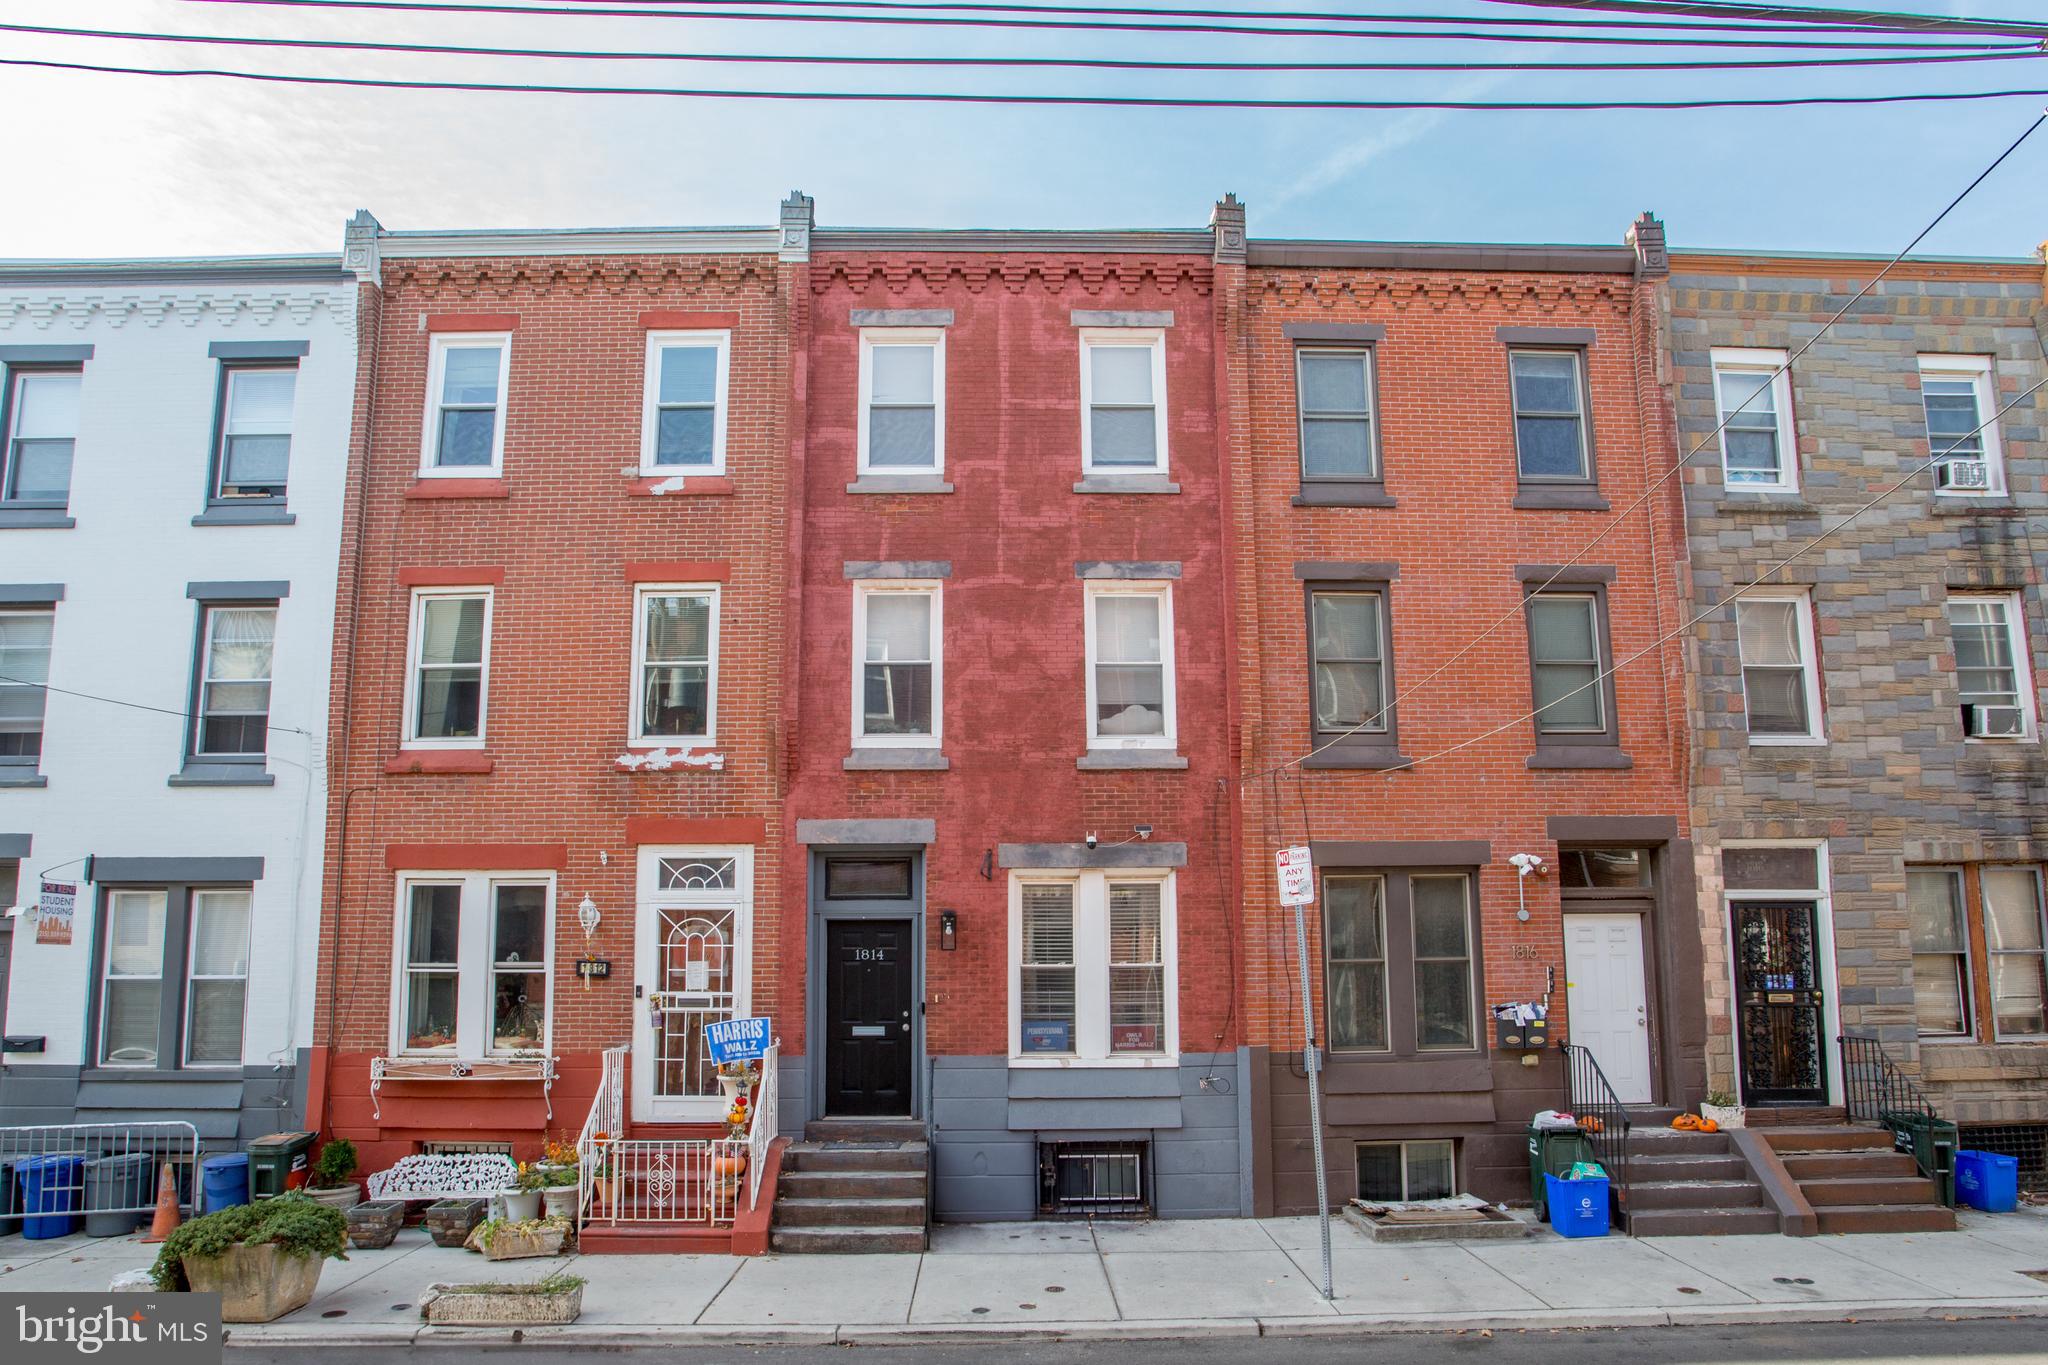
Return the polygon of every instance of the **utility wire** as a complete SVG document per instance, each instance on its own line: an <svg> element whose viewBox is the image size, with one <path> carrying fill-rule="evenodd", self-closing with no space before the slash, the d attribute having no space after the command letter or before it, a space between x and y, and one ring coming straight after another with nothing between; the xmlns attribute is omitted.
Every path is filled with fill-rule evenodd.
<svg viewBox="0 0 2048 1365"><path fill-rule="evenodd" d="M845 103L919 103L1020 106L1255 109L1333 111L1439 110L1462 111L1520 111L1686 110L1724 108L1769 108L1966 102L2048 96L2048 88L1862 95L1826 95L1684 100L1561 100L1461 101L1231 98L1227 97L1070 95L941 92L776 90L413 80L310 75L211 68L158 68L40 59L0 58L0 66L89 73L174 78L207 78L302 86L481 93L641 96L689 99Z"/></svg>
<svg viewBox="0 0 2048 1365"><path fill-rule="evenodd" d="M1374 715L1324 741L1305 754L1283 761L1277 768L1296 766L1332 746L1380 724L1404 700L1441 675L1482 641L1526 611L1527 606L1608 537L1630 516L1722 434L1733 417L1743 412L1825 334L1898 265L2048 120L2045 111L1938 213L1920 232L1809 337L1800 343L1770 375L1770 380L1728 413L1680 459L1645 488L1596 535L1511 608L1475 634L1427 675L1403 688Z"/></svg>
<svg viewBox="0 0 2048 1365"><path fill-rule="evenodd" d="M1580 12L1604 11L1664 15L1807 24L1818 20L1897 31L1932 32L1969 32L1989 34L2048 37L2048 23L2004 19L1752 3L1699 3L1694 0L1485 0L1489 3L1550 10L1564 9Z"/></svg>
<svg viewBox="0 0 2048 1365"><path fill-rule="evenodd" d="M188 721L198 720L198 716L188 711L174 710L56 686L46 683L39 683L0 674L0 684L38 688L40 690L121 707L175 717ZM266 724L266 730L312 737L311 731L296 727Z"/></svg>
<svg viewBox="0 0 2048 1365"><path fill-rule="evenodd" d="M1059 57L910 56L834 54L773 54L535 48L102 30L0 22L0 31L55 37L310 50L573 60L789 65L1264 72L1512 71L1529 73L1712 70L1775 70L2042 59L2048 52L2033 49L1993 52L1721 61L1570 62L1472 61L1411 62L1142 60Z"/></svg>

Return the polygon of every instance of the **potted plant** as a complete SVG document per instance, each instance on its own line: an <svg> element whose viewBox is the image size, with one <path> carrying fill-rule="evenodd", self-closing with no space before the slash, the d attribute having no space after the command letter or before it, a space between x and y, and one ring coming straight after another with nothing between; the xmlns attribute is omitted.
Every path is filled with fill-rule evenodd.
<svg viewBox="0 0 2048 1365"><path fill-rule="evenodd" d="M1713 1090L1706 1094L1700 1106L1700 1113L1703 1118L1714 1120L1722 1130L1741 1128L1744 1124L1744 1111L1735 1096L1723 1091Z"/></svg>
<svg viewBox="0 0 2048 1365"><path fill-rule="evenodd" d="M344 1211L363 1201L361 1187L353 1178L358 1162L357 1148L350 1140L334 1139L324 1145L314 1163L310 1176L308 1193L316 1201Z"/></svg>
<svg viewBox="0 0 2048 1365"><path fill-rule="evenodd" d="M521 1162L518 1166L514 1184L502 1193L505 1210L505 1221L511 1223L523 1223L540 1217L541 1192L545 1186L545 1174L529 1163Z"/></svg>
<svg viewBox="0 0 2048 1365"><path fill-rule="evenodd" d="M390 1246L403 1225L406 1208L404 1200L384 1200L357 1203L346 1211L350 1244L355 1248L380 1249Z"/></svg>
<svg viewBox="0 0 2048 1365"><path fill-rule="evenodd" d="M430 1324L469 1326L568 1324L580 1315L585 1279L558 1271L535 1283L434 1284L419 1300L423 1319Z"/></svg>
<svg viewBox="0 0 2048 1365"><path fill-rule="evenodd" d="M324 1259L345 1259L346 1218L341 1212L294 1191L262 1202L229 1207L184 1223L167 1237L150 1272L159 1292L219 1292L224 1323L269 1322L306 1304L313 1295Z"/></svg>
<svg viewBox="0 0 2048 1365"><path fill-rule="evenodd" d="M561 1216L520 1220L488 1220L479 1226L473 1236L476 1244L490 1261L557 1255L562 1251L572 1231L571 1221Z"/></svg>
<svg viewBox="0 0 2048 1365"><path fill-rule="evenodd" d="M548 1217L574 1217L578 1192L578 1171L575 1165L548 1167L543 1173L544 1184L541 1189L544 1215Z"/></svg>

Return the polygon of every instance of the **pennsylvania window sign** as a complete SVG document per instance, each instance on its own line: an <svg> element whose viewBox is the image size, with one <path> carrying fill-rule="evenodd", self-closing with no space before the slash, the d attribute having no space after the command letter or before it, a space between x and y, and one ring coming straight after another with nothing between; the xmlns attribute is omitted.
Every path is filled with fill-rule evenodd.
<svg viewBox="0 0 2048 1365"><path fill-rule="evenodd" d="M13 1365L74 1365L85 1359L100 1365L222 1365L221 1299L219 1293L0 1293L0 1356Z"/></svg>

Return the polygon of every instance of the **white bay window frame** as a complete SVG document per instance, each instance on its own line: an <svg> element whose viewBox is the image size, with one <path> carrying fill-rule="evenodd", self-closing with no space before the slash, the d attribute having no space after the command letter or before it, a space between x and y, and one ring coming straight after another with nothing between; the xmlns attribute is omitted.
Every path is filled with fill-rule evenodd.
<svg viewBox="0 0 2048 1365"><path fill-rule="evenodd" d="M1795 492L1799 489L1799 460L1791 378L1786 351L1743 348L1715 348L1710 353L1717 414L1721 427L1720 444L1724 488L1730 491ZM1766 377L1778 459L1776 479L1738 479L1728 459L1728 435L1746 424L1754 425L1762 410L1754 400L1739 412L1729 402L1722 383L1724 376L1733 374Z"/></svg>
<svg viewBox="0 0 2048 1365"><path fill-rule="evenodd" d="M1008 1030L1010 1068L1159 1068L1179 1065L1176 874L1170 870L1137 868L1098 870L1013 870L1008 886ZM1140 883L1158 885L1164 1005L1159 1049L1146 1053L1114 1051L1111 1026L1111 944L1109 903L1111 886ZM1072 1052L1062 1054L1024 1053L1022 1043L1023 920L1025 887L1034 885L1070 888L1073 919L1074 1020Z"/></svg>
<svg viewBox="0 0 2048 1365"><path fill-rule="evenodd" d="M410 605L403 719L402 749L482 750L487 743L494 600L494 590L487 585L413 589ZM484 603L480 660L477 734L473 737L423 737L419 734L420 714L420 691L427 605L431 601L480 597Z"/></svg>
<svg viewBox="0 0 2048 1365"><path fill-rule="evenodd" d="M643 396L643 427L639 471L642 477L664 477L680 475L720 476L726 473L731 333L724 329L651 331L646 338ZM673 348L710 348L715 350L715 366L711 460L705 464L658 463L661 372L664 351Z"/></svg>
<svg viewBox="0 0 2048 1365"><path fill-rule="evenodd" d="M1083 328L1079 334L1081 400L1080 409L1083 474L1088 477L1101 478L1162 476L1169 473L1169 430L1166 382L1166 330L1162 328ZM1154 461L1147 465L1114 462L1097 465L1093 440L1093 412L1095 404L1093 373L1093 351L1099 347L1150 347Z"/></svg>
<svg viewBox="0 0 2048 1365"><path fill-rule="evenodd" d="M1172 583L1165 581L1116 580L1087 584L1084 599L1085 723L1088 749L1096 751L1173 750L1178 746L1174 623ZM1157 602L1162 678L1162 733L1155 735L1101 734L1099 727L1098 704L1098 671L1104 662L1100 657L1097 622L1099 602L1114 598L1146 599ZM1109 661L1110 667L1126 661Z"/></svg>
<svg viewBox="0 0 2048 1365"><path fill-rule="evenodd" d="M557 953L556 935L557 873L552 870L415 871L396 873L395 912L393 917L392 976L389 1012L389 1056L479 1059L514 1056L513 1050L495 1048L493 1011L496 891L500 886L537 885L545 886L545 971L545 1023L539 1052L551 1053L554 1022L554 975ZM409 963L408 955L413 887L450 886L460 887L456 969L456 1038L452 1046L433 1049L408 1048Z"/></svg>
<svg viewBox="0 0 2048 1365"><path fill-rule="evenodd" d="M861 328L859 339L857 433L857 475L942 477L945 467L946 404L946 328ZM933 459L928 466L874 461L871 446L871 416L873 409L873 353L876 348L894 346L928 346L932 348Z"/></svg>
<svg viewBox="0 0 2048 1365"><path fill-rule="evenodd" d="M665 747L715 744L717 732L720 636L722 593L717 583L635 584L633 604L631 690L629 701L629 731L633 745ZM646 734L644 705L648 669L675 662L648 660L647 603L653 597L688 596L705 598L708 603L707 658L704 733L700 735Z"/></svg>
<svg viewBox="0 0 2048 1365"><path fill-rule="evenodd" d="M421 454L418 475L422 478L499 478L503 476L504 450L512 337L509 332L485 333L431 333L423 422ZM497 347L499 356L496 380L491 456L488 465L441 465L439 461L447 353L452 349Z"/></svg>
<svg viewBox="0 0 2048 1365"><path fill-rule="evenodd" d="M943 583L939 580L892 580L854 584L852 643L852 743L855 748L903 748L940 749L943 743L944 671ZM929 734L865 733L866 695L866 670L869 663L914 661L870 660L867 656L869 609L873 600L892 596L923 596L929 600L928 654L931 671L931 722Z"/></svg>

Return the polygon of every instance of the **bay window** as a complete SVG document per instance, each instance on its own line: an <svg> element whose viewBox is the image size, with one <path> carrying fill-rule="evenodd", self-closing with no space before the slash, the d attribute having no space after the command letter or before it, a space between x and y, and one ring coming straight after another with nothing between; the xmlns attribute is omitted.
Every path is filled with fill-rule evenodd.
<svg viewBox="0 0 2048 1365"><path fill-rule="evenodd" d="M1020 871L1013 874L1010 893L1011 1057L1053 1063L1146 1064L1178 1056L1174 923L1174 878L1134 869L1129 871Z"/></svg>
<svg viewBox="0 0 2048 1365"><path fill-rule="evenodd" d="M549 1044L554 883L548 874L480 873L402 875L398 919L398 960L392 1046L395 1052L475 1058L543 1051Z"/></svg>

